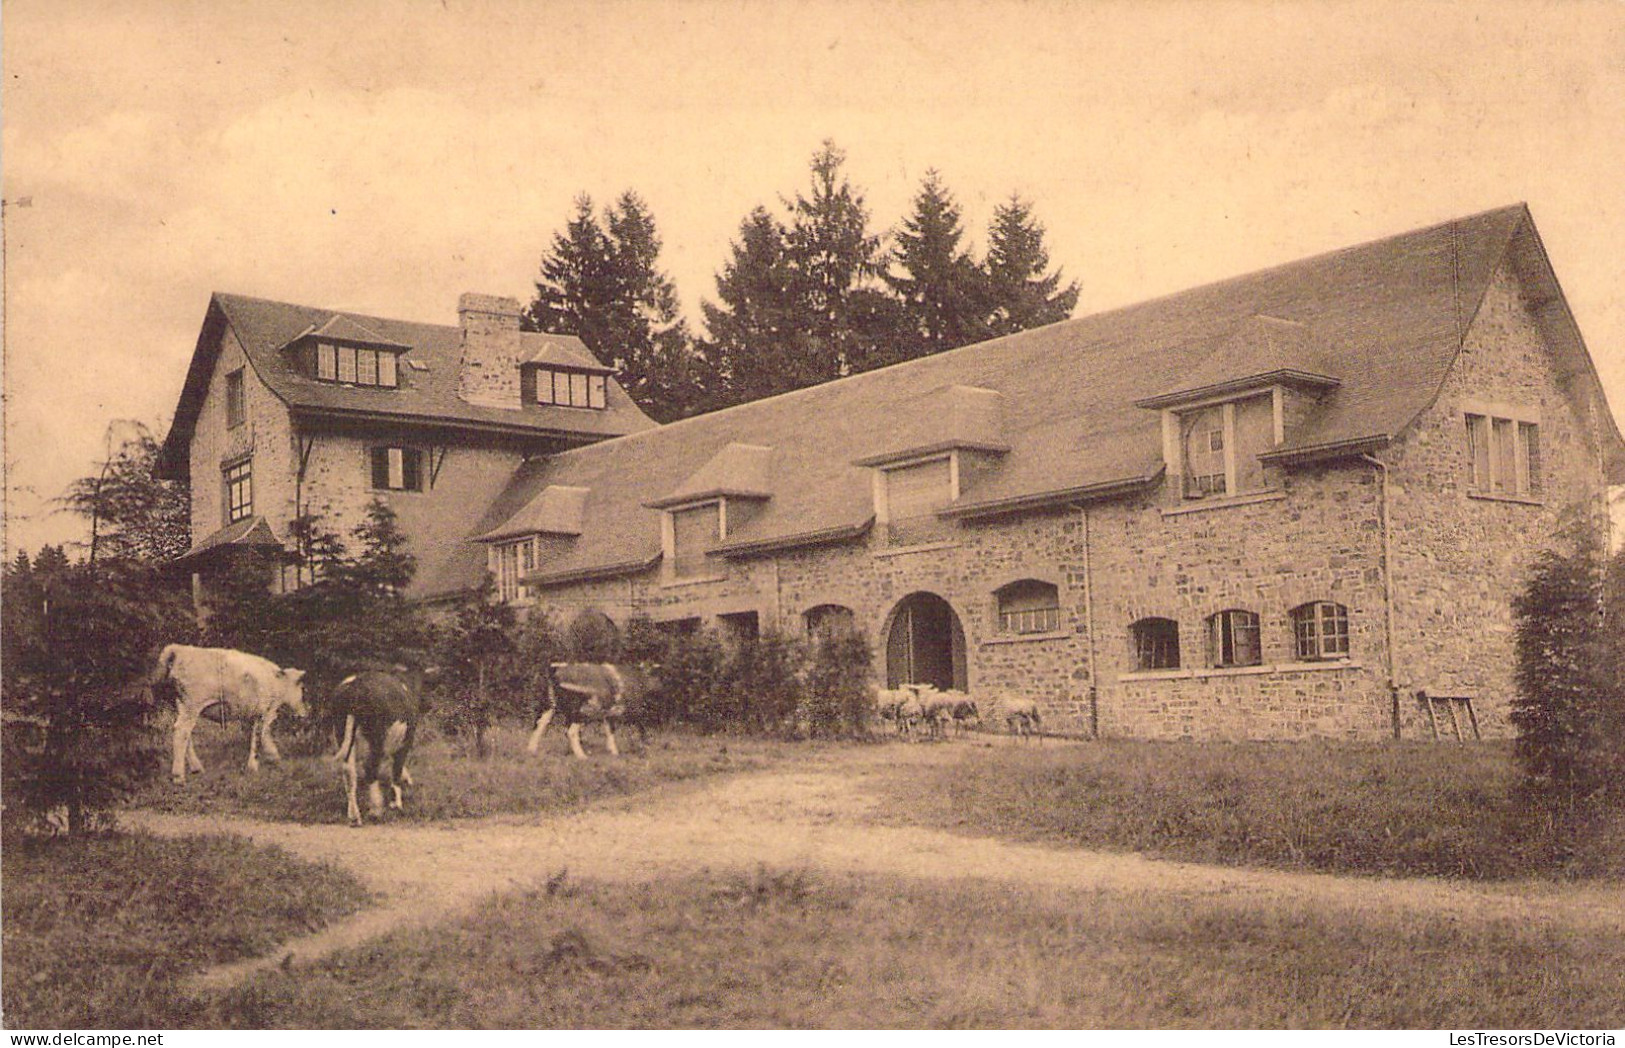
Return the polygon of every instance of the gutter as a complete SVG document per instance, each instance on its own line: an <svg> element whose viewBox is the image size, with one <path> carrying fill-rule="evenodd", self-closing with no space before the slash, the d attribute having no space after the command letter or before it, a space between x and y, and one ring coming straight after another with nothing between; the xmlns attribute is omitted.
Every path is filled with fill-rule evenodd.
<svg viewBox="0 0 1625 1048"><path fill-rule="evenodd" d="M803 547L832 544L857 538L867 533L874 523L872 516L859 524L838 526L811 532L712 546L708 551L728 556L747 556Z"/></svg>
<svg viewBox="0 0 1625 1048"><path fill-rule="evenodd" d="M1136 492L1152 486L1159 480L1166 470L1160 469L1149 475L1119 479L1050 492L1018 496L997 500L948 507L938 511L937 516L948 519L970 519L995 516L1049 506L1064 506L1082 501L1106 499Z"/></svg>
<svg viewBox="0 0 1625 1048"><path fill-rule="evenodd" d="M1401 736L1400 713L1400 689L1398 681L1398 666L1392 560L1391 506L1390 500L1388 467L1377 458L1363 454L1359 457L1378 471L1381 478L1380 511L1382 522L1382 549L1388 682L1391 700L1390 718L1393 737L1398 740Z"/></svg>
<svg viewBox="0 0 1625 1048"><path fill-rule="evenodd" d="M648 558L605 565L592 566L545 574L538 573L520 577L519 582L526 585L547 586L615 577L642 572L653 568L661 559L660 553Z"/></svg>
<svg viewBox="0 0 1625 1048"><path fill-rule="evenodd" d="M625 433L594 433L461 418L457 417L369 411L361 409L297 406L289 406L290 416L301 421L360 421L443 429L460 432L473 431L558 440L581 447L631 434Z"/></svg>
<svg viewBox="0 0 1625 1048"><path fill-rule="evenodd" d="M1266 452L1256 456L1262 461L1283 465L1295 465L1340 457L1357 456L1369 459L1367 452L1381 449L1390 443L1391 437L1385 433Z"/></svg>

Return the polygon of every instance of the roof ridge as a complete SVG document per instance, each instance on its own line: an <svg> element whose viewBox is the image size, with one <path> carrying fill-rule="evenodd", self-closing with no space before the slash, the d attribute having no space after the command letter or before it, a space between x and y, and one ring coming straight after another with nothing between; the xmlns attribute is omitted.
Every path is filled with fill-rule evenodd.
<svg viewBox="0 0 1625 1048"><path fill-rule="evenodd" d="M1053 330L1068 325L1079 325L1152 307L1186 295L1216 290L1300 266L1306 266L1377 247L1387 243L1425 235L1448 227L1477 221L1515 211L1528 215L1527 203L1521 201L1510 204L1302 257L1217 280L1195 285L1109 309L1028 329L860 373L848 375L710 412L681 419L646 430L609 439L558 453L554 458L568 458L679 428L704 420L714 419L768 402L780 403L837 387L870 376L883 373L896 374L903 369L913 368L1029 336L1034 332Z"/></svg>

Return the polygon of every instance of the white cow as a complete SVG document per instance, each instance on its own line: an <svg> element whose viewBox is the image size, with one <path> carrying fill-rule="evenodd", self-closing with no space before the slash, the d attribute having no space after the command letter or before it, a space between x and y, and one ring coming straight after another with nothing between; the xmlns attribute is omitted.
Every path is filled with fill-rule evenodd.
<svg viewBox="0 0 1625 1048"><path fill-rule="evenodd" d="M192 742L192 731L205 710L223 703L227 718L256 720L251 736L248 771L258 771L258 749L262 744L268 761L281 759L271 735L271 727L283 704L301 718L309 713L302 696L303 669L282 669L264 658L230 649L206 648L172 644L162 650L154 678L155 686L167 681L175 686L177 713L173 737L172 777L176 783L185 783L187 770L200 773L203 769Z"/></svg>

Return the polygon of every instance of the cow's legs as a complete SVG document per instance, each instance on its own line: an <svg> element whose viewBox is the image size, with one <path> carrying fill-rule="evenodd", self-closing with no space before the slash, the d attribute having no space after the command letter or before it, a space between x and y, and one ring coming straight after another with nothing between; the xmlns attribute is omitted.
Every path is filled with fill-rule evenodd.
<svg viewBox="0 0 1625 1048"><path fill-rule="evenodd" d="M195 745L195 739L190 736L190 732L187 742L187 765L191 772L196 773L201 773L204 769L203 764L197 755Z"/></svg>
<svg viewBox="0 0 1625 1048"><path fill-rule="evenodd" d="M347 797L347 815L351 826L362 826L362 819L357 800L357 778L356 755L352 744L350 752L343 765Z"/></svg>
<svg viewBox="0 0 1625 1048"><path fill-rule="evenodd" d="M550 707L539 716L536 722L535 728L527 743L527 751L533 755L539 752L542 739L555 713L555 708Z"/></svg>
<svg viewBox="0 0 1625 1048"><path fill-rule="evenodd" d="M383 752L387 745L388 732L387 728L381 737L369 735L369 751L364 771L371 814L376 818L382 817L384 807L382 789L379 777L380 766L382 762Z"/></svg>
<svg viewBox="0 0 1625 1048"><path fill-rule="evenodd" d="M586 755L580 744L580 721L569 724L567 735L572 752L579 759L586 760Z"/></svg>
<svg viewBox="0 0 1625 1048"><path fill-rule="evenodd" d="M413 721L406 724L404 735L392 757L392 774L391 783L393 798L390 806L398 811L404 808L404 799L401 787L403 784L410 785L410 777L405 767L415 736L416 723Z"/></svg>
<svg viewBox="0 0 1625 1048"><path fill-rule="evenodd" d="M258 750L258 745L264 721L260 719L251 725L250 736L250 751L247 764L247 769L250 773L259 771Z"/></svg>
<svg viewBox="0 0 1625 1048"><path fill-rule="evenodd" d="M608 752L613 756L620 756L614 733L612 720L606 718L604 723Z"/></svg>
<svg viewBox="0 0 1625 1048"><path fill-rule="evenodd" d="M195 761L195 754L191 753L191 736L197 720L198 714L187 709L183 703L177 707L177 716L174 728L172 743L172 777L174 782L184 784L188 765L188 757Z"/></svg>
<svg viewBox="0 0 1625 1048"><path fill-rule="evenodd" d="M277 705L267 712L262 722L260 731L261 739L261 747L267 761L277 762L281 760L281 756L272 736L272 727L280 711L281 707Z"/></svg>

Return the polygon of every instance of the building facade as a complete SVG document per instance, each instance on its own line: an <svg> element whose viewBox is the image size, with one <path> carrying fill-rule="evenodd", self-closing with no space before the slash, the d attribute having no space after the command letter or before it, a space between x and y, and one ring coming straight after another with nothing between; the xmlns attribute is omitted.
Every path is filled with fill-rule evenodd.
<svg viewBox="0 0 1625 1048"><path fill-rule="evenodd" d="M815 631L830 622L850 623L873 642L880 679L1033 697L1060 729L1108 736L1227 738L1506 736L1512 685L1511 599L1530 560L1571 515L1604 528L1607 484L1625 482L1625 446L1527 210L1519 205L657 428L626 413L625 434L547 432L507 446L473 442L459 495L401 519L431 566L419 595L436 600L496 575L501 598L560 617L645 615L676 630L709 623L735 633ZM341 517L375 492L353 484L386 436L328 436L329 481L270 479L279 506L318 505ZM240 437L197 424L185 435L193 478L221 470L225 514ZM489 410L541 416L521 352L480 361L483 381L503 373ZM229 402L230 338L198 378L200 411ZM265 422L286 474L304 456L298 412L286 433ZM371 333L418 346L382 321L349 317ZM309 310L312 332L345 316ZM197 534L221 520L200 509ZM623 396L606 377L606 401Z"/></svg>

